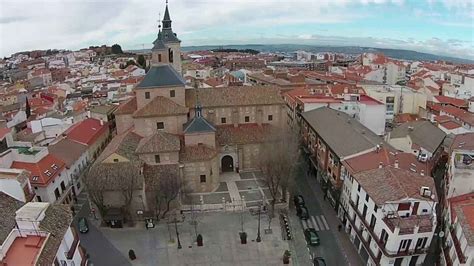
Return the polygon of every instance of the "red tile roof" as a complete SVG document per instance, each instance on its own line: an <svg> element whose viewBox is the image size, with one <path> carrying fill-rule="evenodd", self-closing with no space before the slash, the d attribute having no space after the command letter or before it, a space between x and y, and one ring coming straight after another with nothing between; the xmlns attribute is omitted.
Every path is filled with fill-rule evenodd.
<svg viewBox="0 0 474 266"><path fill-rule="evenodd" d="M89 118L75 124L66 131L65 133L68 139L75 141L82 144L89 145L87 146L93 145L96 140L101 136L107 132L108 126L105 121L101 126L101 121L93 118Z"/></svg>
<svg viewBox="0 0 474 266"><path fill-rule="evenodd" d="M31 185L46 186L57 176L61 173L65 166L64 162L58 158L50 154L46 155L46 156L36 163L31 163L14 161L11 168L28 170L30 173L29 177Z"/></svg>
<svg viewBox="0 0 474 266"><path fill-rule="evenodd" d="M463 134L459 134L455 137L451 146L451 150L455 149L470 150L474 150L474 133L465 133Z"/></svg>
<svg viewBox="0 0 474 266"><path fill-rule="evenodd" d="M11 132L11 129L9 128L1 128L0 131L0 139L3 139L7 134Z"/></svg>
<svg viewBox="0 0 474 266"><path fill-rule="evenodd" d="M421 172L422 169L425 173L425 174L429 174L428 168L427 164L418 161L415 155L409 153L399 152L392 150L387 147L383 147L379 152L374 151L357 156L343 161L344 166L349 170L352 174L372 169L378 168L381 162L384 166L389 165L394 165L398 160L399 168L412 171Z"/></svg>
<svg viewBox="0 0 474 266"><path fill-rule="evenodd" d="M136 97L134 97L123 103L121 103L114 113L116 115L129 114L133 114L137 109L137 104Z"/></svg>
<svg viewBox="0 0 474 266"><path fill-rule="evenodd" d="M454 121L450 121L446 122L440 123L440 127L441 126L449 130L450 130L462 127L460 124Z"/></svg>

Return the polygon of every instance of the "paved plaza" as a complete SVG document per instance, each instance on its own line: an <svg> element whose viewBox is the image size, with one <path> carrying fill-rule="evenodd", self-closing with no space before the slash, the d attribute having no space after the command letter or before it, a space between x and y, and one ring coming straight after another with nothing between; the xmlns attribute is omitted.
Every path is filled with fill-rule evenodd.
<svg viewBox="0 0 474 266"><path fill-rule="evenodd" d="M250 171L248 172L235 173L233 172L221 174L221 181L217 189L212 192L206 193L194 193L188 196L182 201L183 205L182 209L186 211L190 209L193 204L193 209L214 210L223 210L225 209L229 211L242 209L242 207L246 208L257 207L263 202L268 205L268 200L272 198L269 190L266 186L261 171Z"/></svg>
<svg viewBox="0 0 474 266"><path fill-rule="evenodd" d="M256 243L258 220L258 215L252 215L248 212L231 212L209 213L197 214L197 233L202 234L204 241L204 246L198 248L195 238L194 226L190 223L191 214L185 214L185 220L177 225L182 249L177 249L175 225L160 224L151 229L139 228L126 228L120 229L100 228L109 240L127 258L129 249L134 249L138 259L131 261L132 265L253 265L282 265L282 256L285 250L289 249L289 243L282 239L280 227L278 218L273 219L271 227L273 233L265 234L264 229L268 227L267 215L261 214L261 234L262 242ZM244 230L248 235L247 244L243 245L240 242L239 233L241 229L241 218L243 218ZM309 263L300 263L298 265L309 265Z"/></svg>

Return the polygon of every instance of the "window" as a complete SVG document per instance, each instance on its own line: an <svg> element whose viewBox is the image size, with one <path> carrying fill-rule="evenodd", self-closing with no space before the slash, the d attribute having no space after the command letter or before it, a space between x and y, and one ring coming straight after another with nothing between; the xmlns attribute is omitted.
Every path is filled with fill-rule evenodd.
<svg viewBox="0 0 474 266"><path fill-rule="evenodd" d="M145 92L145 99L150 99L150 92Z"/></svg>
<svg viewBox="0 0 474 266"><path fill-rule="evenodd" d="M34 189L37 190L39 188L35 186Z"/></svg>
<svg viewBox="0 0 474 266"><path fill-rule="evenodd" d="M361 190L361 186L362 185L358 184L358 189L357 189L359 193Z"/></svg>
<svg viewBox="0 0 474 266"><path fill-rule="evenodd" d="M226 118L224 117L221 118L221 123L224 124L226 124Z"/></svg>
<svg viewBox="0 0 474 266"><path fill-rule="evenodd" d="M370 228L374 229L376 223L376 219L375 215L372 214L370 224Z"/></svg>
<svg viewBox="0 0 474 266"><path fill-rule="evenodd" d="M378 208L378 206L376 205L374 205L374 212L377 212Z"/></svg>
<svg viewBox="0 0 474 266"><path fill-rule="evenodd" d="M201 183L205 183L206 181L206 175L200 175L200 181Z"/></svg>
<svg viewBox="0 0 474 266"><path fill-rule="evenodd" d="M58 188L57 187L54 191L54 193L57 201L60 197L60 193Z"/></svg>
<svg viewBox="0 0 474 266"><path fill-rule="evenodd" d="M365 219L367 212L367 208L368 210L367 205L364 205L363 211L362 215L365 221Z"/></svg>
<svg viewBox="0 0 474 266"><path fill-rule="evenodd" d="M112 160L115 162L119 162L120 161L116 158Z"/></svg>
<svg viewBox="0 0 474 266"><path fill-rule="evenodd" d="M173 58L174 60L173 56L174 58L173 51L170 47L168 52L169 56L169 62L172 63L173 63Z"/></svg>
<svg viewBox="0 0 474 266"><path fill-rule="evenodd" d="M416 249L423 249L425 246L427 242L428 237L427 239L427 237L422 237L424 238L420 238L417 240Z"/></svg>
<svg viewBox="0 0 474 266"><path fill-rule="evenodd" d="M384 244L385 247L386 242L387 244L388 238L388 233L384 230L386 229L382 229L380 240L381 238L381 240Z"/></svg>
<svg viewBox="0 0 474 266"><path fill-rule="evenodd" d="M245 122L249 122L250 120L249 116L245 116Z"/></svg>
<svg viewBox="0 0 474 266"><path fill-rule="evenodd" d="M56 164L52 164L51 167L53 170L58 170L58 166Z"/></svg>
<svg viewBox="0 0 474 266"><path fill-rule="evenodd" d="M367 203L369 200L369 196L366 192L366 196L365 199Z"/></svg>
<svg viewBox="0 0 474 266"><path fill-rule="evenodd" d="M66 189L64 181L62 181L60 185L61 187L62 192L64 192Z"/></svg>
<svg viewBox="0 0 474 266"><path fill-rule="evenodd" d="M158 54L158 62L161 62L162 60L162 55L160 54Z"/></svg>
<svg viewBox="0 0 474 266"><path fill-rule="evenodd" d="M409 203L400 203L398 206L398 211L405 211L410 209L411 204Z"/></svg>
<svg viewBox="0 0 474 266"><path fill-rule="evenodd" d="M411 239L405 239L400 242L399 251L406 251L410 249L411 241Z"/></svg>
<svg viewBox="0 0 474 266"><path fill-rule="evenodd" d="M160 130L164 129L164 122L157 122L157 129Z"/></svg>
<svg viewBox="0 0 474 266"><path fill-rule="evenodd" d="M155 163L160 163L160 155L155 155Z"/></svg>
<svg viewBox="0 0 474 266"><path fill-rule="evenodd" d="M273 115L268 115L268 121L272 121L273 119Z"/></svg>
<svg viewBox="0 0 474 266"><path fill-rule="evenodd" d="M173 97L171 98L175 97L175 90L170 90L170 97Z"/></svg>
<svg viewBox="0 0 474 266"><path fill-rule="evenodd" d="M36 196L36 198L38 202L42 202L42 200L40 196Z"/></svg>

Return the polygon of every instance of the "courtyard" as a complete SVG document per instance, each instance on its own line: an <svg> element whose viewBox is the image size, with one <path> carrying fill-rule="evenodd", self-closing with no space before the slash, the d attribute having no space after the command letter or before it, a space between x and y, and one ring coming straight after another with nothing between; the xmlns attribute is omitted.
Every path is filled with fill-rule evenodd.
<svg viewBox="0 0 474 266"><path fill-rule="evenodd" d="M187 211L193 209L209 211L214 210L225 210L229 211L238 210L260 206L261 204L268 205L269 201L272 197L268 188L265 184L262 173L259 171L249 171L237 173L233 172L222 173L220 178L221 178L218 188L211 192L207 193L193 193L186 196L182 201L182 210Z"/></svg>

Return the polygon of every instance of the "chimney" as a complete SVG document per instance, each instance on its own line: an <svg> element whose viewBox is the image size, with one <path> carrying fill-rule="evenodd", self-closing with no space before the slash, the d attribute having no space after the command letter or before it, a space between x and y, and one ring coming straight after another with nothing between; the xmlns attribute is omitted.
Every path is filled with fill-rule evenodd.
<svg viewBox="0 0 474 266"><path fill-rule="evenodd" d="M100 125L103 126L104 124L104 122L101 118L100 120Z"/></svg>
<svg viewBox="0 0 474 266"><path fill-rule="evenodd" d="M399 161L397 160L395 160L394 166L395 168L399 168Z"/></svg>
<svg viewBox="0 0 474 266"><path fill-rule="evenodd" d="M420 175L422 176L426 175L424 173L424 170L421 170Z"/></svg>
<svg viewBox="0 0 474 266"><path fill-rule="evenodd" d="M383 163L381 162L379 162L379 168L383 168Z"/></svg>

